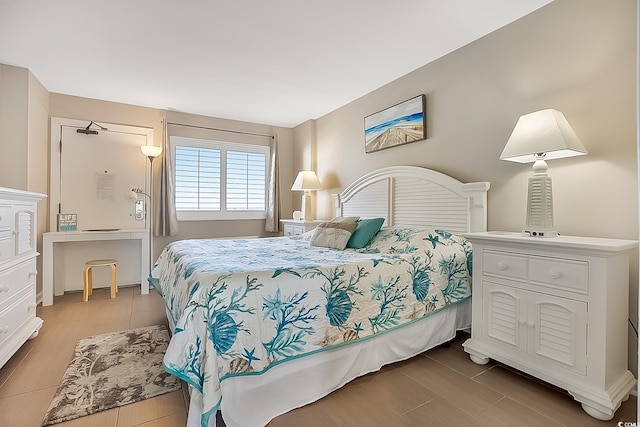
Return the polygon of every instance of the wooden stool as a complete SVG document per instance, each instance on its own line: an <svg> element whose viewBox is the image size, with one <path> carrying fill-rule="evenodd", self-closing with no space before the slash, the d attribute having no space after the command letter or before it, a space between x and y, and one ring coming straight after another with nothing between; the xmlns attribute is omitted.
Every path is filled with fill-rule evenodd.
<svg viewBox="0 0 640 427"><path fill-rule="evenodd" d="M93 287L92 286L92 267L111 266L111 298L115 298L118 291L117 286L117 261L114 259L99 259L97 260L90 260L85 263L84 276L83 301L88 301L88 296L92 294Z"/></svg>

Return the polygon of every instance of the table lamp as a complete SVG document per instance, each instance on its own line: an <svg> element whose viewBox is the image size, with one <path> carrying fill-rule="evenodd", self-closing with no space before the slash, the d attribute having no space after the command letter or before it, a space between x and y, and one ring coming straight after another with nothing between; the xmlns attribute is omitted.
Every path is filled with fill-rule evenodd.
<svg viewBox="0 0 640 427"><path fill-rule="evenodd" d="M552 180L547 174L547 160L588 154L586 150L562 113L553 109L546 109L524 115L519 118L511 135L499 159L523 163L533 162L533 175L528 181L528 188L526 228L523 232L533 237L555 237L559 234L554 230L553 215Z"/></svg>
<svg viewBox="0 0 640 427"><path fill-rule="evenodd" d="M303 191L301 207L301 220L311 220L311 191L313 191L321 189L321 184L315 172L313 171L300 171L297 176L291 188L292 191Z"/></svg>

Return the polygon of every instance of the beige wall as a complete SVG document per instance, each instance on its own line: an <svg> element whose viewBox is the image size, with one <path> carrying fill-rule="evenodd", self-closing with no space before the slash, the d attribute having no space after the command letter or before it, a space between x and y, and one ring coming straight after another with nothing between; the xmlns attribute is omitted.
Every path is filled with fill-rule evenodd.
<svg viewBox="0 0 640 427"><path fill-rule="evenodd" d="M564 113L589 152L588 156L549 161L549 174L553 178L556 227L561 234L638 239L638 188L636 152L636 2L628 0L557 0L543 8L481 39L411 73L315 121L317 171L326 189L318 194L318 217L327 219L333 215L330 193L339 191L362 174L382 167L394 165L414 165L432 168L465 181L491 181L488 199L488 229L493 230L519 230L524 228L527 180L531 173L531 165L500 161L499 156L519 116L542 108L556 108ZM427 140L370 154L364 154L363 117L409 98L426 93L427 105ZM632 256L630 310L632 319L637 320L637 256ZM630 365L635 373L637 339L630 333ZM294 165L304 163L305 159L295 158Z"/></svg>
<svg viewBox="0 0 640 427"><path fill-rule="evenodd" d="M48 194L48 91L28 69L0 64L0 135L0 186ZM46 229L48 205L47 198L38 202L37 247L41 252L42 234ZM37 292L41 291L41 276L37 276ZM41 272L41 259L37 258L37 268Z"/></svg>
<svg viewBox="0 0 640 427"><path fill-rule="evenodd" d="M27 157L28 149L28 127L29 117L28 113L29 91L29 69L0 64L0 130L0 153L4 153L0 157L0 186L28 190L28 161Z"/></svg>

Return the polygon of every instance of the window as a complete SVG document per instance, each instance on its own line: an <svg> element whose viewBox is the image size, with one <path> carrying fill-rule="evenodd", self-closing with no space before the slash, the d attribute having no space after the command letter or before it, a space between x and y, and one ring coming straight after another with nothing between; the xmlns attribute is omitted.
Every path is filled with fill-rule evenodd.
<svg viewBox="0 0 640 427"><path fill-rule="evenodd" d="M263 146L171 136L170 140L175 166L175 201L178 220L243 219L262 219L266 216L267 170L269 155L269 146Z"/></svg>

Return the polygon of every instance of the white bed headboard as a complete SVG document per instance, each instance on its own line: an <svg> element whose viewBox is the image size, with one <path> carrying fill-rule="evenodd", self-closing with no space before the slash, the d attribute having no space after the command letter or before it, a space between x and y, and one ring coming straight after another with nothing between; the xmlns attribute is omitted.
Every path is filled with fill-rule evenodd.
<svg viewBox="0 0 640 427"><path fill-rule="evenodd" d="M490 186L489 182L463 183L449 176L433 170L412 166L395 166L384 168L368 173L355 181L339 194L333 194L336 209L335 216L359 216L363 218L384 217L386 226L398 225L403 226L433 227L456 233L487 231L487 193Z"/></svg>

